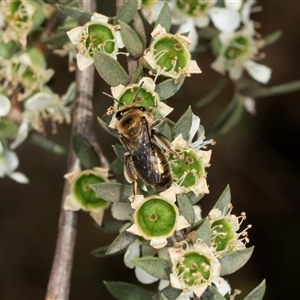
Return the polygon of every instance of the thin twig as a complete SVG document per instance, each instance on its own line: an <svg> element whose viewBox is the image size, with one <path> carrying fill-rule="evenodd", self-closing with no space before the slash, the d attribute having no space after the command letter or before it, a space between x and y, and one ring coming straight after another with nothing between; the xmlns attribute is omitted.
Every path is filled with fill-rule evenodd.
<svg viewBox="0 0 300 300"><path fill-rule="evenodd" d="M69 298L72 265L77 231L77 212L66 211L61 207L59 223L58 236L53 264L51 271L46 297L47 300L54 299L64 300ZM94 67L92 66L82 71L77 70L76 76L77 92L75 102L75 108L73 116L73 132L78 132L80 133L94 144L96 140L93 134L92 129L93 119L92 106ZM72 171L78 163L78 160L71 146L70 147L68 166L68 172ZM81 0L81 9L88 11L95 11L95 2L92 0ZM69 192L69 184L66 180L62 197L62 206L66 196ZM101 155L100 161L106 166L107 162ZM100 146L97 145L97 149L99 156L101 153Z"/></svg>

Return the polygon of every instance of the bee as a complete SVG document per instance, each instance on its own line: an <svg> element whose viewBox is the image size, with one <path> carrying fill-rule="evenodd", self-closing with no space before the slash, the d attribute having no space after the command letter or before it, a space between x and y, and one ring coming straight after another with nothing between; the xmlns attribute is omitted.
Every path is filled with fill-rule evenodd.
<svg viewBox="0 0 300 300"><path fill-rule="evenodd" d="M133 184L133 192L136 196L137 184L138 177L141 179L147 184L153 187L159 192L165 190L171 186L172 182L170 167L166 155L164 151L171 150L171 143L167 138L156 130L156 127L162 123L162 120L153 120L143 106L139 106L132 104L120 109L115 115L117 121L116 128L119 134L119 138L121 142L128 151L124 155L124 175L127 181Z"/></svg>

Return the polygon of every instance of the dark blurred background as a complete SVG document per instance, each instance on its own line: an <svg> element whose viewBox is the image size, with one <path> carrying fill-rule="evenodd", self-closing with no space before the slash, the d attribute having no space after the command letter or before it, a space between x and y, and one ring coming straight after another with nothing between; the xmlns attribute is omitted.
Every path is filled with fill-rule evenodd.
<svg viewBox="0 0 300 300"><path fill-rule="evenodd" d="M266 300L287 299L294 299L299 289L296 284L300 269L300 262L298 258L300 245L299 199L300 187L300 150L298 141L300 125L300 92L256 100L257 114L253 116L245 112L242 121L228 134L215 136L217 143L213 148L211 166L208 170L208 182L210 186L210 194L204 197L201 203L205 216L228 183L231 188L234 213L238 214L244 210L247 214L246 222L254 225L249 233L251 245L255 245L255 251L249 262L239 271L227 277L233 289L237 288L243 291L242 298L266 277L267 285ZM27 142L16 149L20 159L19 171L27 175L30 180L30 185L21 185L7 178L0 180L0 299L9 300L43 299L45 295L55 248L62 191L64 182L63 177L66 171L66 156L53 155ZM122 256L102 258L94 258L89 252L96 248L110 243L115 235L103 233L96 229L88 214L81 212L79 216L77 241L72 276L70 299L113 299L104 287L103 280L135 281L133 271L124 267ZM300 54L300 1L259 1L263 8L262 12L251 16L263 25L258 31L264 36L279 29L283 29L283 35L279 41L265 49L266 57L261 63L272 68L273 74L268 86L275 85L299 79ZM208 67L212 58L208 55L197 56L203 73L187 79L181 91L167 102L176 109L169 117L176 120L191 103L195 114L199 115L204 126L208 130L224 107L229 103L232 91L229 87L218 99L201 109L197 109L192 105L210 89L220 77ZM73 74L68 74L66 60L53 55L49 56L49 66L57 71L51 85L57 93L64 93L68 85L73 79ZM108 87L96 73L95 96L95 114L101 116L111 103L99 93L103 91L110 92ZM102 131L95 121L99 139L110 162L115 157L110 144L118 142ZM67 125L60 125L58 134L52 136L49 130L48 137L68 149L70 130ZM100 11L105 14L112 15L114 11L100 3Z"/></svg>

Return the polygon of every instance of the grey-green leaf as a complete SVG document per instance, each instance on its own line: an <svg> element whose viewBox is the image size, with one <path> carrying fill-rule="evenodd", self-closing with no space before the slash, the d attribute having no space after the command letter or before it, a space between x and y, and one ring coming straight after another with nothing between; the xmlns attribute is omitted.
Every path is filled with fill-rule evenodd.
<svg viewBox="0 0 300 300"><path fill-rule="evenodd" d="M169 79L165 80L155 86L155 92L157 92L160 98L160 100L165 100L173 96L179 90L183 83L185 79L185 77L181 77L178 81L176 81L173 79Z"/></svg>
<svg viewBox="0 0 300 300"><path fill-rule="evenodd" d="M84 24L90 21L91 21L92 13L78 9L79 8L64 6L66 5L60 5L58 4L57 6L59 10L60 10L66 15L78 21L79 23Z"/></svg>
<svg viewBox="0 0 300 300"><path fill-rule="evenodd" d="M215 204L213 208L219 209L222 213L224 210L225 214L228 212L229 208L228 206L231 201L231 194L230 187L228 184L226 187L219 198Z"/></svg>
<svg viewBox="0 0 300 300"><path fill-rule="evenodd" d="M127 151L125 147L119 144L114 145L112 146L114 150L114 151L118 158L122 161L124 160L124 155Z"/></svg>
<svg viewBox="0 0 300 300"><path fill-rule="evenodd" d="M103 80L111 86L115 87L121 84L125 86L130 83L130 79L128 75L121 65L120 65L118 61L113 58L109 55L105 53L99 51L95 51L94 54L94 62L96 69L101 77L103 78Z"/></svg>
<svg viewBox="0 0 300 300"><path fill-rule="evenodd" d="M155 27L159 24L166 29L167 32L169 32L171 28L172 22L172 16L171 11L167 2L168 1L165 1L160 13L156 21L155 26Z"/></svg>
<svg viewBox="0 0 300 300"><path fill-rule="evenodd" d="M243 300L262 300L265 293L266 288L266 284L264 279L259 285L246 296Z"/></svg>
<svg viewBox="0 0 300 300"><path fill-rule="evenodd" d="M165 280L169 280L169 276L171 272L172 265L170 261L169 260L157 257L140 257L142 258L137 258L133 259L137 266L138 266L146 272L151 275L157 278Z"/></svg>
<svg viewBox="0 0 300 300"><path fill-rule="evenodd" d="M87 169L91 169L100 165L99 159L94 150L87 140L80 134L77 132L73 135L72 142L73 148L76 154L80 161Z"/></svg>
<svg viewBox="0 0 300 300"><path fill-rule="evenodd" d="M126 48L131 55L135 58L140 58L143 54L144 48L142 43L139 37L135 31L128 25L121 21L119 22L121 27L120 31L122 39Z"/></svg>
<svg viewBox="0 0 300 300"><path fill-rule="evenodd" d="M208 286L204 293L203 294L201 298L201 299L206 300L226 300L226 298L221 294L219 292L216 288L212 286Z"/></svg>
<svg viewBox="0 0 300 300"><path fill-rule="evenodd" d="M122 251L131 244L137 239L137 236L132 234L129 232L125 230L118 235L110 245L107 250L105 255L109 255L121 252Z"/></svg>
<svg viewBox="0 0 300 300"><path fill-rule="evenodd" d="M194 225L195 221L195 213L193 207L188 198L185 194L180 194L178 195L177 196L177 201L179 208L180 214L183 215L186 220L187 220L191 227Z"/></svg>
<svg viewBox="0 0 300 300"><path fill-rule="evenodd" d="M116 17L116 20L119 20L124 22L125 23L129 23L133 18L137 11L138 7L138 1L136 0L127 0L124 4L120 9Z"/></svg>
<svg viewBox="0 0 300 300"><path fill-rule="evenodd" d="M128 198L132 195L132 187L129 185L113 182L105 182L103 183L91 184L90 186L92 189L100 198L105 200L109 202L129 202Z"/></svg>
<svg viewBox="0 0 300 300"><path fill-rule="evenodd" d="M117 138L119 138L119 135L116 130L113 129L109 127L107 123L102 119L99 117L97 117L98 122L99 124L102 128L103 129L108 133L113 136Z"/></svg>
<svg viewBox="0 0 300 300"><path fill-rule="evenodd" d="M116 220L117 221L105 221L100 224L102 225L96 225L97 228L103 230L104 232L111 233L119 233L120 229L124 226L125 222L124 221L120 221Z"/></svg>
<svg viewBox="0 0 300 300"><path fill-rule="evenodd" d="M220 276L224 276L235 272L239 269L245 265L250 258L253 252L254 248L255 247L249 247L251 248L246 248L242 250L236 251L228 254L219 260L221 265L221 272Z"/></svg>
<svg viewBox="0 0 300 300"><path fill-rule="evenodd" d="M135 285L129 283L121 282L105 282L104 280L104 283L111 294L118 300L145 300L153 298L154 292L145 289Z"/></svg>
<svg viewBox="0 0 300 300"><path fill-rule="evenodd" d="M190 106L186 111L175 124L173 128L173 132L172 133L174 138L180 134L182 135L182 138L186 140L188 137L190 129L192 125L192 119L193 114Z"/></svg>
<svg viewBox="0 0 300 300"><path fill-rule="evenodd" d="M169 285L157 293L152 297L152 300L164 300L173 299L177 299L177 298L182 292L182 290L174 288Z"/></svg>
<svg viewBox="0 0 300 300"><path fill-rule="evenodd" d="M208 218L205 218L205 220L197 230L196 232L195 239L200 239L204 242L210 247L211 243L211 226Z"/></svg>
<svg viewBox="0 0 300 300"><path fill-rule="evenodd" d="M270 34L265 37L264 37L263 41L264 39L264 44L263 46L265 47L270 45L276 42L282 35L282 30L278 30Z"/></svg>

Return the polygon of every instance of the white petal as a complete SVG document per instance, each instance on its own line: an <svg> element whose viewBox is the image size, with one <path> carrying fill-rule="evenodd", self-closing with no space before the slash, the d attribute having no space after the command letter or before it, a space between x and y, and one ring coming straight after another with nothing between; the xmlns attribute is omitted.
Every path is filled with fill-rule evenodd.
<svg viewBox="0 0 300 300"><path fill-rule="evenodd" d="M8 174L13 172L17 168L19 164L19 160L17 154L13 151L8 150L6 153L6 156L5 156L7 172L6 173Z"/></svg>
<svg viewBox="0 0 300 300"><path fill-rule="evenodd" d="M198 73L196 74L202 73L202 72L199 67L196 61L194 60L190 60L187 70L188 75L189 74L194 73Z"/></svg>
<svg viewBox="0 0 300 300"><path fill-rule="evenodd" d="M152 238L150 244L150 245L156 249L159 249L164 247L167 243L167 239L165 238Z"/></svg>
<svg viewBox="0 0 300 300"><path fill-rule="evenodd" d="M248 62L245 62L244 66L250 75L257 81L261 83L267 83L270 79L272 70L268 67L264 65L262 65L250 60L246 61Z"/></svg>
<svg viewBox="0 0 300 300"><path fill-rule="evenodd" d="M96 13L96 12L92 15L91 20L92 22L103 23L108 23L108 19L109 21L108 17L99 13Z"/></svg>
<svg viewBox="0 0 300 300"><path fill-rule="evenodd" d="M182 284L180 280L179 282L179 280L172 272L170 275L170 282L171 286L178 289L182 289Z"/></svg>
<svg viewBox="0 0 300 300"><path fill-rule="evenodd" d="M114 218L118 220L124 220L122 221L129 220L133 220L132 214L133 216L134 211L131 207L129 203L116 202L114 203L113 203L111 211Z"/></svg>
<svg viewBox="0 0 300 300"><path fill-rule="evenodd" d="M10 100L5 96L0 94L0 117L7 115L10 110L11 106Z"/></svg>
<svg viewBox="0 0 300 300"><path fill-rule="evenodd" d="M77 54L76 56L77 60L77 64L80 71L81 69L81 71L88 67L92 65L94 61L90 58L88 58L80 54Z"/></svg>
<svg viewBox="0 0 300 300"><path fill-rule="evenodd" d="M125 47L124 43L122 39L120 31L116 31L115 34L115 40L118 48L121 49Z"/></svg>
<svg viewBox="0 0 300 300"><path fill-rule="evenodd" d="M158 194L162 197L168 200L170 201L168 202L175 203L176 201L176 195L173 190L172 187L169 188Z"/></svg>
<svg viewBox="0 0 300 300"><path fill-rule="evenodd" d="M124 263L128 268L132 269L137 266L136 265L132 259L140 257L140 247L141 243L136 240L134 243L130 244L126 251L124 255Z"/></svg>
<svg viewBox="0 0 300 300"><path fill-rule="evenodd" d="M135 224L132 225L132 226L126 229L126 231L127 231L135 235L141 236L141 233Z"/></svg>
<svg viewBox="0 0 300 300"><path fill-rule="evenodd" d="M201 28L205 27L209 25L209 20L210 22L208 15L203 15L201 16L200 16L194 19L194 21L196 26Z"/></svg>
<svg viewBox="0 0 300 300"><path fill-rule="evenodd" d="M159 24L158 24L151 33L151 35L154 39L160 36L166 35L167 34L166 29Z"/></svg>
<svg viewBox="0 0 300 300"><path fill-rule="evenodd" d="M216 28L223 32L232 32L236 30L239 27L240 23L240 14L236 11L229 9L225 8L213 7L209 12L209 14L213 23Z"/></svg>
<svg viewBox="0 0 300 300"><path fill-rule="evenodd" d="M24 119L19 127L16 139L11 143L10 147L11 149L15 149L17 147L27 138L29 130L29 123L28 121Z"/></svg>
<svg viewBox="0 0 300 300"><path fill-rule="evenodd" d="M245 24L249 22L250 19L251 7L252 6L254 2L249 0L245 2L242 8L241 13L242 22Z"/></svg>
<svg viewBox="0 0 300 300"><path fill-rule="evenodd" d="M66 210L76 211L80 210L81 207L80 206L76 201L73 195L71 194L70 194L66 196L63 207Z"/></svg>
<svg viewBox="0 0 300 300"><path fill-rule="evenodd" d="M186 219L185 219L181 214L178 218L176 226L176 230L179 230L189 227L190 225Z"/></svg>
<svg viewBox="0 0 300 300"><path fill-rule="evenodd" d="M197 130L198 131L200 124L200 118L197 116L193 114L192 115L192 123L189 133L188 137L188 141L186 142L191 143L196 134Z"/></svg>
<svg viewBox="0 0 300 300"><path fill-rule="evenodd" d="M193 205L193 207L195 215L195 222L200 221L202 219L201 212L202 211L199 205Z"/></svg>
<svg viewBox="0 0 300 300"><path fill-rule="evenodd" d="M155 89L155 85L156 87L154 80L150 77L144 77L139 81L138 85L141 86L147 90L149 90L153 92Z"/></svg>
<svg viewBox="0 0 300 300"><path fill-rule="evenodd" d="M102 223L103 218L105 209L103 208L99 209L101 210L91 211L90 214L91 216L98 225L101 225Z"/></svg>
<svg viewBox="0 0 300 300"><path fill-rule="evenodd" d="M29 183L29 179L22 173L18 172L15 172L8 174L9 177L16 181L20 183L26 184Z"/></svg>
<svg viewBox="0 0 300 300"><path fill-rule="evenodd" d="M239 0L224 0L225 4L226 7L230 9L232 9L236 11L237 11L241 8L243 1Z"/></svg>
<svg viewBox="0 0 300 300"><path fill-rule="evenodd" d="M78 39L82 30L82 26L77 26L79 27L74 28L71 30L66 32L66 33L71 41L73 43L71 44L77 45L78 43Z"/></svg>
<svg viewBox="0 0 300 300"><path fill-rule="evenodd" d="M199 299L202 294L203 294L207 287L207 285L205 286L196 287L192 288L193 291L197 296Z"/></svg>
<svg viewBox="0 0 300 300"><path fill-rule="evenodd" d="M243 103L245 108L250 114L255 115L256 113L256 104L255 99L252 98L247 96L248 97L243 97Z"/></svg>
<svg viewBox="0 0 300 300"><path fill-rule="evenodd" d="M159 280L159 279L149 274L139 267L137 265L135 269L135 274L137 278L141 283L146 284L150 284Z"/></svg>
<svg viewBox="0 0 300 300"><path fill-rule="evenodd" d="M198 43L198 34L196 30L194 25L194 21L191 19L187 19L187 21L181 24L177 31L178 34L183 33L185 33L189 32L188 37L190 39L191 43L189 46L189 50L192 52L195 50Z"/></svg>
<svg viewBox="0 0 300 300"><path fill-rule="evenodd" d="M174 109L163 102L161 101L160 100L157 106L159 111L159 112L162 116L163 117L164 117L171 113Z"/></svg>
<svg viewBox="0 0 300 300"><path fill-rule="evenodd" d="M231 288L227 281L223 278L221 277L219 277L211 281L216 285L216 286L219 292L220 293L224 296L225 295L228 293L229 295L231 292Z"/></svg>

